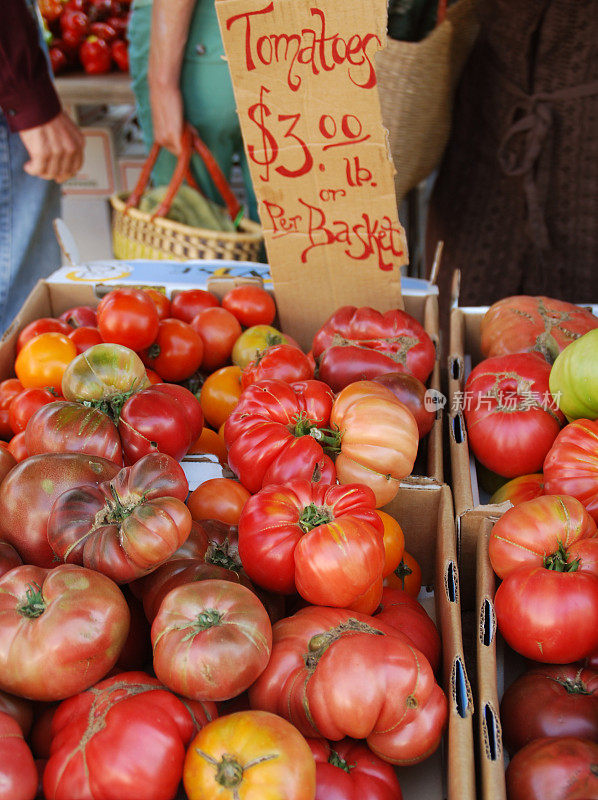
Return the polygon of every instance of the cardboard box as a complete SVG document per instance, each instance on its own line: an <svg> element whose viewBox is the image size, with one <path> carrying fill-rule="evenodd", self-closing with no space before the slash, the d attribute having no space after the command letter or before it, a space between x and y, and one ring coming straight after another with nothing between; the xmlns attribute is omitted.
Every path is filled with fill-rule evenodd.
<svg viewBox="0 0 598 800"><path fill-rule="evenodd" d="M62 184L62 190L65 195L104 197L109 198L116 190L116 160L113 129L108 125L82 128L84 139L84 155L82 167L72 178Z"/></svg>

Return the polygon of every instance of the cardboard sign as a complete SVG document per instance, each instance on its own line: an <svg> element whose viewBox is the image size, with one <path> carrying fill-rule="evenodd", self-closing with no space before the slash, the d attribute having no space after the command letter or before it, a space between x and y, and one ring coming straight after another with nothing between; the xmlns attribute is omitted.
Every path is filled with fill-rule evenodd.
<svg viewBox="0 0 598 800"><path fill-rule="evenodd" d="M245 147L257 198L282 327L307 348L314 331L341 305L370 305L382 311L402 306L399 268L408 261L404 231L398 219L393 177L394 171L382 123L374 63L375 53L384 46L386 35L386 0L217 0L217 12L232 79Z"/></svg>

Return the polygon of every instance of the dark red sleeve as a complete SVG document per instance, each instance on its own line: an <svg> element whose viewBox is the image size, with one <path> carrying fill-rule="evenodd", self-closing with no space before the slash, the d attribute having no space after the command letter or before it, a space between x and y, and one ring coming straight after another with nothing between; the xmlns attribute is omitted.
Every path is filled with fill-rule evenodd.
<svg viewBox="0 0 598 800"><path fill-rule="evenodd" d="M51 120L59 113L61 105L53 85L46 59L39 43L39 34L36 21L26 5L25 0L2 0L2 21L0 25L0 106L7 120L10 130L19 131L38 126Z"/></svg>

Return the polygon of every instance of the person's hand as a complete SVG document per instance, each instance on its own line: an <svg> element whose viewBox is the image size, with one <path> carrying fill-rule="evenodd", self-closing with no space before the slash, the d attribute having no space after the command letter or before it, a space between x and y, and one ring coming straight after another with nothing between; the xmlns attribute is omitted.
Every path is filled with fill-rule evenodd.
<svg viewBox="0 0 598 800"><path fill-rule="evenodd" d="M154 142L167 149L176 156L180 156L184 122L182 94L178 86L168 86L153 84L150 79L150 102L152 117Z"/></svg>
<svg viewBox="0 0 598 800"><path fill-rule="evenodd" d="M61 112L49 122L42 125L19 132L20 137L31 158L22 168L30 175L35 176L48 180L54 180L60 183L73 176L82 166L84 138L80 130L65 112Z"/></svg>

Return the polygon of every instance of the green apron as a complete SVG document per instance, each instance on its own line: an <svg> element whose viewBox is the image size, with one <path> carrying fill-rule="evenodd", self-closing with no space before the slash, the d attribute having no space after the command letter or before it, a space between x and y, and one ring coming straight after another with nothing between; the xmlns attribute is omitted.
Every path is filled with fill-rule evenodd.
<svg viewBox="0 0 598 800"><path fill-rule="evenodd" d="M181 73L181 85L185 117L198 131L218 162L225 175L230 178L233 156L239 154L247 198L249 216L257 221L257 206L243 145L228 66L223 58L224 52L216 13L214 0L197 0L191 21ZM129 54L132 85L137 101L138 117L148 149L153 141L152 124L147 75L150 39L152 0L134 0L129 27ZM152 175L155 186L169 183L176 161L175 157L163 149ZM221 203L221 199L199 159L194 157L193 172L202 190L211 199Z"/></svg>

